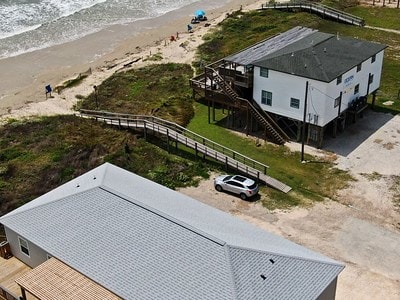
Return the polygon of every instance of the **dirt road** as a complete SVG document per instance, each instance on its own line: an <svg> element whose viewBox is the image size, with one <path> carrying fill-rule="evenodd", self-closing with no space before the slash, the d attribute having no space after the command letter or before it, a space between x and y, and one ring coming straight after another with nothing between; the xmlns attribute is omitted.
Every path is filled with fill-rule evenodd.
<svg viewBox="0 0 400 300"><path fill-rule="evenodd" d="M347 128L345 132L335 139L326 139L324 149L336 152L337 158L337 167L349 171L356 179L347 190L339 191L338 201L327 200L323 203L318 203L310 208L297 208L287 211L268 211L257 202L245 202L236 197L215 191L212 185L213 175L209 180L201 182L200 187L183 189L181 192L212 206L237 216L255 225L345 263L346 267L339 277L337 292L337 299L400 299L400 209L394 203L394 199L400 192L393 187L394 180L400 177L400 117L369 111L364 117ZM291 149L299 150L302 145L290 144ZM311 153L316 150L307 147ZM318 151L319 156L324 152Z"/></svg>

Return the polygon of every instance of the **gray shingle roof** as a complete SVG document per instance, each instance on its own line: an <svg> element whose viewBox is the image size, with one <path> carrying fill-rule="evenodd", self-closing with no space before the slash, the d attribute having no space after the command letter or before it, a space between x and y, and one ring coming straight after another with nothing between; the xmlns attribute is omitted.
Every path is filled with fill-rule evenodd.
<svg viewBox="0 0 400 300"><path fill-rule="evenodd" d="M237 63L243 65L248 65L253 64L253 62L279 50L288 45L300 40L305 37L313 33L315 30L309 28L297 26L285 32L267 39L233 55L226 57L225 60Z"/></svg>
<svg viewBox="0 0 400 300"><path fill-rule="evenodd" d="M226 60L235 59L235 57L246 57L246 60L236 62L247 65L249 64L299 76L326 82L330 82L339 76L386 48L386 46L381 44L347 37L338 37L334 35L320 32L302 27L296 27L288 31L253 47L260 49L256 55L252 55L252 51L247 49L235 56L228 57ZM296 32L301 33L296 36Z"/></svg>
<svg viewBox="0 0 400 300"><path fill-rule="evenodd" d="M335 261L249 224L188 197L112 165L104 164L16 210L0 218L0 222L54 256L125 299L262 299L291 299L316 298L342 270L343 266ZM262 281L261 274L269 275ZM273 259L275 263L271 264L269 259Z"/></svg>
<svg viewBox="0 0 400 300"><path fill-rule="evenodd" d="M235 282L239 300L240 299L316 299L321 292L321 287L329 285L335 278L334 271L338 265L323 263L319 261L307 260L278 254L261 252L243 248L230 247L230 255ZM289 288L293 286L297 288Z"/></svg>

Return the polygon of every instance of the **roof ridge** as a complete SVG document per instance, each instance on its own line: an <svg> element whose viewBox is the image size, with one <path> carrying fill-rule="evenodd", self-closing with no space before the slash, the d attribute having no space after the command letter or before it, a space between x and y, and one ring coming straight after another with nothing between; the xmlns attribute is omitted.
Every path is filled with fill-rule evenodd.
<svg viewBox="0 0 400 300"><path fill-rule="evenodd" d="M50 201L34 206L24 210L13 212L16 210L14 210L9 213L14 212L11 214L7 213L6 215L0 216L0 224L2 220L5 220L11 217L19 215L28 211L32 211L37 209L38 208L42 207L55 203L59 202L67 198L71 197L71 195L67 195L65 196L60 198L54 199ZM78 195L94 189L98 187L99 186L96 186L89 189L84 190L74 194L72 195ZM34 201L38 198L34 199L32 199L32 200L26 203L26 204L32 201ZM20 206L21 207L24 205Z"/></svg>
<svg viewBox="0 0 400 300"><path fill-rule="evenodd" d="M233 270L232 260L231 257L229 249L230 247L228 244L224 245L224 249L227 263L230 275L230 278L232 286L233 293L232 297L235 297L231 299L234 300L238 299L238 291Z"/></svg>
<svg viewBox="0 0 400 300"><path fill-rule="evenodd" d="M104 181L104 175L107 171L113 165L109 163L105 163L97 167L68 181L57 187L25 203L24 204L0 217L0 219L7 218L14 215L18 215L23 212L32 210L38 207L58 201L70 196L79 194L85 191L88 191L102 185ZM91 176L92 180L88 180ZM96 180L95 184L93 180ZM88 182L91 181L92 183Z"/></svg>
<svg viewBox="0 0 400 300"><path fill-rule="evenodd" d="M145 204L144 203L126 195L112 189L108 187L103 186L99 186L99 188L114 195L119 197L126 201L142 208L167 220L192 232L221 246L226 246L226 241L221 240L214 236L206 232L200 230L178 219L174 218L174 217L155 208Z"/></svg>
<svg viewBox="0 0 400 300"><path fill-rule="evenodd" d="M344 268L345 266L346 265L340 263L333 260L332 262L327 261L323 261L316 259L307 258L298 256L285 254L273 252L274 251L264 251L256 249L253 249L245 247L230 245L226 245L230 248L245 250L249 251L250 252L257 252L263 254L270 254L283 257L291 258L299 260L308 261L317 263L321 263L330 265ZM316 253L320 256L322 254ZM315 251L309 250L313 252Z"/></svg>
<svg viewBox="0 0 400 300"><path fill-rule="evenodd" d="M313 46L311 50L313 55L314 60L316 61L317 65L320 69L325 78L326 81L330 80L329 79L329 78L324 67L323 68L323 64L322 64L320 59L318 55L319 54L315 52L315 46Z"/></svg>

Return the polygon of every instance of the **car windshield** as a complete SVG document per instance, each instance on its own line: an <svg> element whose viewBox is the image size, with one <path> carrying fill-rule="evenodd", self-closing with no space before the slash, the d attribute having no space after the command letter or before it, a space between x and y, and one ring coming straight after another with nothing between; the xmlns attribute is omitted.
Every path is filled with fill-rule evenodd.
<svg viewBox="0 0 400 300"><path fill-rule="evenodd" d="M234 176L230 175L228 176L227 176L222 180L225 182L229 180Z"/></svg>

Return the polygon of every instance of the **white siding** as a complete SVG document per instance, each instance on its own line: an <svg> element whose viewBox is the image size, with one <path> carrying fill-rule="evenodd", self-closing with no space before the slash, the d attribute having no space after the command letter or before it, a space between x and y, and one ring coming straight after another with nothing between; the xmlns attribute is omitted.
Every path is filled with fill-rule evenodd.
<svg viewBox="0 0 400 300"><path fill-rule="evenodd" d="M293 119L303 121L306 82L309 81L309 93L307 106L307 116L306 121L313 124L318 118L317 125L324 126L328 121L326 115L326 104L333 109L334 103L334 99L330 99L325 96L327 92L327 84L323 82L318 81L280 72L269 70L269 78L259 77L259 67L255 67L254 72L254 99L264 110ZM261 104L261 94L263 89L272 93L272 106L265 105ZM290 107L290 98L295 98L300 100L300 108L296 108Z"/></svg>
<svg viewBox="0 0 400 300"><path fill-rule="evenodd" d="M11 253L16 257L27 265L33 268L39 265L47 260L47 253L39 247L32 243L27 239L25 237L21 236L23 238L28 242L29 250L29 256L28 256L20 250L18 238L20 236L15 232L8 228L9 227L4 226L5 231L7 239L10 245Z"/></svg>
<svg viewBox="0 0 400 300"><path fill-rule="evenodd" d="M375 75L372 83L370 86L369 93L373 92L374 91L380 87L380 85L382 70L383 63L384 51L380 51L376 56L376 59L374 63L371 63L371 59L370 59L365 62L369 64L369 72L370 72Z"/></svg>
<svg viewBox="0 0 400 300"><path fill-rule="evenodd" d="M268 78L260 76L260 67L254 66L254 81L253 96L255 101L266 111L293 119L302 121L304 112L304 103L306 83L308 81L309 85L306 122L322 126L326 125L338 116L339 110L339 106L335 107L335 99L339 97L342 91L342 98L340 106L340 112L347 110L349 103L358 97L367 95L379 88L380 82L384 50L376 55L376 60L372 63L371 58L369 58L361 64L361 70L357 73L357 66L342 75L342 81L339 85L336 78L330 83L309 79L272 70L269 69ZM272 106L266 105L261 103L262 89L272 93ZM290 107L290 98L295 98L300 100L300 108L296 108ZM369 74L373 75L373 81L368 89ZM355 94L355 87L359 83L359 92Z"/></svg>

